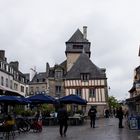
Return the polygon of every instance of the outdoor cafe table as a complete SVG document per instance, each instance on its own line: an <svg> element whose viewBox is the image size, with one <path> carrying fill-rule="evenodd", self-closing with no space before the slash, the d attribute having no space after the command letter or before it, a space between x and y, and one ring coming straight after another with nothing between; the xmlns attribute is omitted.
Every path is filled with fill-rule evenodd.
<svg viewBox="0 0 140 140"><path fill-rule="evenodd" d="M80 116L69 116L68 119L68 124L71 125L81 125L83 123L84 119L84 117Z"/></svg>
<svg viewBox="0 0 140 140"><path fill-rule="evenodd" d="M53 117L49 116L51 117L47 117L43 118L43 124L46 125L51 126L52 125L56 125L58 123L57 118L52 116Z"/></svg>
<svg viewBox="0 0 140 140"><path fill-rule="evenodd" d="M84 117L82 116L69 116L68 119L68 125L79 125L83 124L84 120ZM49 126L56 125L58 124L58 119L55 117L47 117L43 118L42 122L43 120L43 125L47 126L45 125Z"/></svg>

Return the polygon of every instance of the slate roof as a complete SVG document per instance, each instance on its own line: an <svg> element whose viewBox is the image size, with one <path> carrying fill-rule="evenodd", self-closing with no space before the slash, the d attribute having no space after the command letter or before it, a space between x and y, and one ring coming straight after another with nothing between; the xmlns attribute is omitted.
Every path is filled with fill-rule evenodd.
<svg viewBox="0 0 140 140"><path fill-rule="evenodd" d="M67 67L67 60L64 61L60 64L61 68L62 66L65 71Z"/></svg>
<svg viewBox="0 0 140 140"><path fill-rule="evenodd" d="M86 38L85 40L82 33L78 28L76 31L72 36L67 42L88 42L88 40Z"/></svg>
<svg viewBox="0 0 140 140"><path fill-rule="evenodd" d="M40 72L42 73L38 73L35 75L30 83L36 83L45 82L46 76L46 72Z"/></svg>
<svg viewBox="0 0 140 140"><path fill-rule="evenodd" d="M60 64L58 65L53 66L55 67L50 67L49 72L49 77L54 77L55 75L55 69L62 69L63 71L64 76L66 72L66 67L67 69L66 65L67 67L67 61L66 60L64 61Z"/></svg>
<svg viewBox="0 0 140 140"><path fill-rule="evenodd" d="M66 54L70 52L77 53L82 53L83 49L84 49L85 52L90 54L91 53L90 50L90 42L86 39L84 39L84 37L82 33L78 28L77 30L72 36L66 43L66 51L65 52ZM75 45L79 45L82 47L80 48L74 49L73 46Z"/></svg>
<svg viewBox="0 0 140 140"><path fill-rule="evenodd" d="M90 77L89 75L89 79L97 79L95 78L99 79L97 78L101 79L105 79L106 77L105 70L103 69L98 68L95 64L93 64L91 60L89 58L85 53L82 53L79 57L76 62L70 70L70 72L69 70L66 76L66 79L81 79L80 74L85 73L89 73Z"/></svg>

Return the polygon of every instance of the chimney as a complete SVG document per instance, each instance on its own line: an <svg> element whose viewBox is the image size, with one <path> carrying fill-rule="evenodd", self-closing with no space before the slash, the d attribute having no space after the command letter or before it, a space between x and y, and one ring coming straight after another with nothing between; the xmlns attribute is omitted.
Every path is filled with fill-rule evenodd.
<svg viewBox="0 0 140 140"><path fill-rule="evenodd" d="M87 26L83 26L83 35L84 39L87 39Z"/></svg>
<svg viewBox="0 0 140 140"><path fill-rule="evenodd" d="M19 70L19 62L17 61L13 61L15 62L10 62L10 64L15 70Z"/></svg>
<svg viewBox="0 0 140 140"><path fill-rule="evenodd" d="M0 50L0 60L5 61L5 50Z"/></svg>

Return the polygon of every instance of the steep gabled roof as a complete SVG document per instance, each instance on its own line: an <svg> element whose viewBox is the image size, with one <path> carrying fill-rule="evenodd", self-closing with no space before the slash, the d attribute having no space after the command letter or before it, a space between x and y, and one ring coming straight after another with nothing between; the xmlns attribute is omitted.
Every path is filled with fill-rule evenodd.
<svg viewBox="0 0 140 140"><path fill-rule="evenodd" d="M62 69L63 70L63 74L64 76L66 72L66 68L67 60L63 61L61 64L57 65L53 66L55 67L50 67L49 70L49 77L51 77L51 78L55 76L55 70L58 69Z"/></svg>
<svg viewBox="0 0 140 140"><path fill-rule="evenodd" d="M82 33L78 28L77 30L67 42L88 42L88 40L86 38L85 40Z"/></svg>
<svg viewBox="0 0 140 140"><path fill-rule="evenodd" d="M85 53L82 53L79 57L76 62L68 72L66 76L66 79L80 79L80 74L85 73L89 73L90 77L90 79L99 78L99 79L102 78L106 78L106 76L105 71L104 71L96 66L96 65L92 63L92 62L89 58Z"/></svg>
<svg viewBox="0 0 140 140"><path fill-rule="evenodd" d="M60 64L61 68L62 66L64 70L66 70L67 64L67 60L64 61Z"/></svg>
<svg viewBox="0 0 140 140"><path fill-rule="evenodd" d="M30 83L43 82L45 82L46 76L46 72L40 72L42 73L38 73L35 75Z"/></svg>

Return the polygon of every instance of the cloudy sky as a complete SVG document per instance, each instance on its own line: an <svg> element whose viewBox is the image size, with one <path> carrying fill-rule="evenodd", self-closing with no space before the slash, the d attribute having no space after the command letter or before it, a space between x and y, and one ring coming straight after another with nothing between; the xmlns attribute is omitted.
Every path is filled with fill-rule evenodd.
<svg viewBox="0 0 140 140"><path fill-rule="evenodd" d="M65 43L72 35L78 28L82 31L84 25L88 26L87 35L88 39L91 43L91 59L97 66L102 68L106 68L107 72L108 84L110 87L109 95L113 95L118 99L124 99L130 96L129 95L128 91L131 87L133 82L133 74L134 68L138 66L140 61L138 55L140 40L140 0L0 0L0 49L5 50L8 62L18 60L20 64L19 66L21 71L24 73L30 72L30 68L36 66L37 72L44 72L46 63L47 61L52 66L56 63L60 63L66 59L65 53Z"/></svg>

